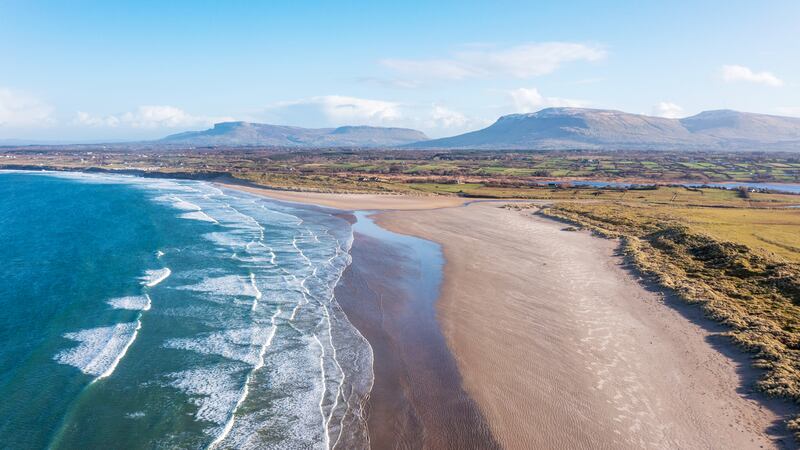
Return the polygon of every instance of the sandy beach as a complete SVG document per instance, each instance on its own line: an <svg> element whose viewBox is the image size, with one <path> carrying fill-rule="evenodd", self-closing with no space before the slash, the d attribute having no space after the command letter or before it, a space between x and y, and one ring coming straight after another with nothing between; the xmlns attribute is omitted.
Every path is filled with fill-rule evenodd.
<svg viewBox="0 0 800 450"><path fill-rule="evenodd" d="M703 318L696 309L646 286L616 255L617 242L566 230L563 224L524 212L503 209L493 202L447 208L439 198L396 201L355 196L296 194L290 199L344 209L375 209L376 202L391 210L374 216L379 225L395 232L424 238L441 244L446 262L441 294L434 311L448 348L457 365L461 385L488 424L493 440L505 448L791 448L794 444L782 425L789 408L780 401L767 401L749 389L757 372L749 367L748 358L719 335L723 328ZM413 447L412 441L394 441L394 448ZM380 281L381 274L364 270L363 275ZM409 210L413 202L422 202L422 210ZM383 369L376 367L376 387ZM389 441L373 442L381 449ZM392 432L403 434L401 426Z"/></svg>
<svg viewBox="0 0 800 450"><path fill-rule="evenodd" d="M215 183L220 186L269 197L282 201L311 204L345 210L421 210L452 207L464 204L466 200L462 198L445 196L415 196L382 194L339 194L291 191L263 188L245 182L235 183L226 181Z"/></svg>
<svg viewBox="0 0 800 450"><path fill-rule="evenodd" d="M565 225L526 213L502 209L493 203L478 203L459 209L381 214L377 221L386 228L441 242L447 261L442 295L438 304L438 316L449 345L456 358L468 393L478 402L499 442L507 448L768 448L794 445L776 425L785 411L779 402L760 403L747 389L754 375L747 359L717 335L721 329L691 308L648 289L622 266L622 259L615 255L616 242L593 237L587 233L564 231Z"/></svg>

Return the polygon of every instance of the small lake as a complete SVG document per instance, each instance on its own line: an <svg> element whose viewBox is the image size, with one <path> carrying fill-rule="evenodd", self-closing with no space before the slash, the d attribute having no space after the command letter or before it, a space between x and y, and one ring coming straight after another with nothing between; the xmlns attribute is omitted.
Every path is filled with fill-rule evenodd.
<svg viewBox="0 0 800 450"><path fill-rule="evenodd" d="M674 184L689 187L714 187L728 189L735 189L742 186L757 189L763 189L782 192L800 194L800 184L768 183L736 182L726 182L722 183L706 183L702 184L686 183L676 183ZM628 188L636 186L651 186L655 184L647 184L616 182L590 181L569 181L568 183L575 186L587 186L601 188Z"/></svg>

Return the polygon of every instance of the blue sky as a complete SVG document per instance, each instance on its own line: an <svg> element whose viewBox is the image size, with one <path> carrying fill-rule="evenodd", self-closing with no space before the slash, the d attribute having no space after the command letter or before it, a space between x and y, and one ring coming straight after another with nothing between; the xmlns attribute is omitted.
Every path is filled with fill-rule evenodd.
<svg viewBox="0 0 800 450"><path fill-rule="evenodd" d="M597 2L323 2L291 5L268 2L100 2L78 1L51 2L0 0L0 139L115 140L150 138L190 129L202 129L219 120L245 120L314 127L360 124L413 127L437 137L479 128L508 113L535 111L548 106L582 106L677 117L718 108L800 116L800 3L795 0L762 2L743 1Z"/></svg>

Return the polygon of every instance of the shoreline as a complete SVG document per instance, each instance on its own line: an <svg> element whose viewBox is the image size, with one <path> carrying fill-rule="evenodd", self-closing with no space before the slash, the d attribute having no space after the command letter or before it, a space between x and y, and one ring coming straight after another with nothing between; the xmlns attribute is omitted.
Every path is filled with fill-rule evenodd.
<svg viewBox="0 0 800 450"><path fill-rule="evenodd" d="M362 211L368 210L393 211L421 210L447 208L461 206L467 203L470 199L452 196L432 195L411 196L398 194L330 193L280 190L258 186L248 183L232 183L228 181L214 181L215 185L252 194L265 196L276 200L293 203L308 204L336 209L353 211L357 210Z"/></svg>
<svg viewBox="0 0 800 450"><path fill-rule="evenodd" d="M383 230L369 220L366 213L358 212L351 251L352 261L336 288L335 297L350 321L370 343L373 351L374 384L366 406L369 438L373 448L426 448L431 449L500 448L479 408L463 388L459 370L436 320L435 308L440 288L443 262L439 246L432 242Z"/></svg>

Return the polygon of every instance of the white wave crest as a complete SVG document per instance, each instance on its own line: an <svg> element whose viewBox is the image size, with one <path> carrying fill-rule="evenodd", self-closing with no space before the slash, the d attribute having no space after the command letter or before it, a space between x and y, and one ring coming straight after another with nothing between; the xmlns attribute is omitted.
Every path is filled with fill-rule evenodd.
<svg viewBox="0 0 800 450"><path fill-rule="evenodd" d="M202 208L195 204L173 195L163 195L155 198L155 200L166 203L169 203L173 208L185 211L200 211Z"/></svg>
<svg viewBox="0 0 800 450"><path fill-rule="evenodd" d="M236 377L237 373L246 370L241 364L222 364L213 366L195 368L167 375L172 381L170 385L193 397L189 400L198 407L195 417L198 421L206 421L221 425L225 424L239 397L241 389L242 377ZM215 430L208 430L211 434Z"/></svg>
<svg viewBox="0 0 800 450"><path fill-rule="evenodd" d="M153 287L157 285L166 279L171 275L171 270L168 268L161 269L147 270L144 276L140 278L142 285L149 287Z"/></svg>
<svg viewBox="0 0 800 450"><path fill-rule="evenodd" d="M93 375L100 379L111 375L120 361L136 338L141 325L138 320L134 322L117 324L112 326L89 329L65 334L65 338L79 342L78 346L58 353L54 358L57 362L74 366L89 375Z"/></svg>
<svg viewBox="0 0 800 450"><path fill-rule="evenodd" d="M201 338L182 338L168 340L163 346L167 348L190 350L201 354L222 356L228 359L241 361L254 366L258 364L260 349L270 336L271 328L257 327L228 330L215 332Z"/></svg>
<svg viewBox="0 0 800 450"><path fill-rule="evenodd" d="M247 296L256 298L260 298L260 292L255 288L254 284L250 284L250 280L240 276L234 275L227 275L220 277L209 277L194 285L183 286L178 289L204 292L224 296Z"/></svg>
<svg viewBox="0 0 800 450"><path fill-rule="evenodd" d="M185 213L178 216L181 218L193 220L203 221L213 223L217 223L219 222L207 214L201 211L194 211L192 212Z"/></svg>
<svg viewBox="0 0 800 450"><path fill-rule="evenodd" d="M141 296L130 296L115 298L108 300L107 303L111 306L116 309L147 311L151 308L151 300L148 294Z"/></svg>
<svg viewBox="0 0 800 450"><path fill-rule="evenodd" d="M258 359L246 377L241 391L236 402L230 412L228 419L220 432L211 443L208 447L208 450L212 450L219 446L228 436L233 429L236 419L236 414L239 408L249 395L250 383L256 373L264 366L266 351L271 344L277 330L277 317L283 312L278 307L271 318L271 328L265 340L262 342L258 351Z"/></svg>
<svg viewBox="0 0 800 450"><path fill-rule="evenodd" d="M249 275L250 279L250 283L251 287L254 292L254 298L251 310L255 311L258 305L258 303L262 297L262 293L256 285L256 281L255 274L251 272Z"/></svg>
<svg viewBox="0 0 800 450"><path fill-rule="evenodd" d="M189 211L200 211L201 209L200 207L190 202L185 201L180 199L178 199L172 203L173 208Z"/></svg>

